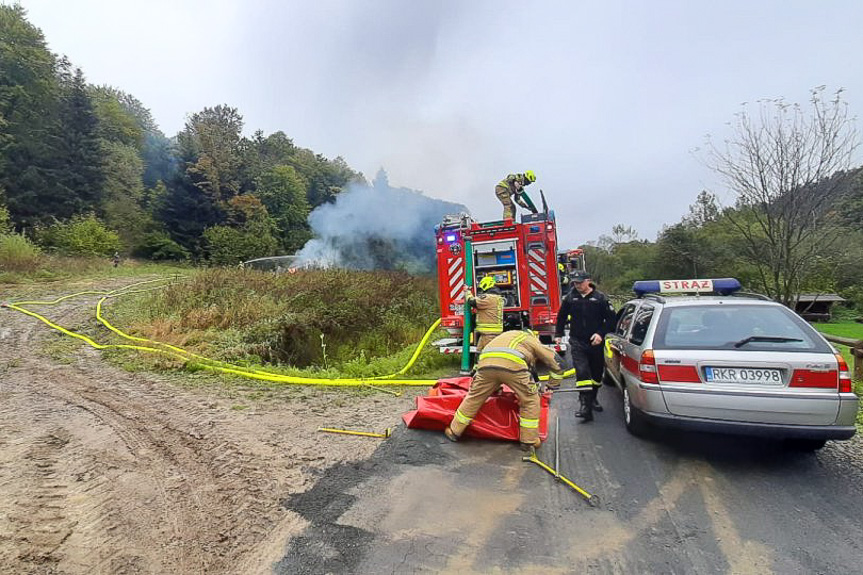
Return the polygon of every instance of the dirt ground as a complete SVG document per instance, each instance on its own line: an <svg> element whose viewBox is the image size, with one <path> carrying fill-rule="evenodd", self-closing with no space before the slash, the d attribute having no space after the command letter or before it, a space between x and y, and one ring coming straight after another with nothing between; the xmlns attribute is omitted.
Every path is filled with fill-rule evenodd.
<svg viewBox="0 0 863 575"><path fill-rule="evenodd" d="M0 309L0 573L75 574L120 573L267 573L282 556L287 543L306 526L306 520L281 506L287 496L305 491L333 464L365 459L378 447L380 440L316 432L320 426L381 431L398 424L401 413L412 408L417 389L397 398L390 395L291 387L263 392L254 383L197 374L161 375L128 372L104 362L99 351L69 342L40 321L8 309ZM68 327L90 326L94 300L83 298L37 309L55 322ZM133 282L132 280L46 287L26 296L44 299L92 288L109 289ZM0 300L14 301L22 298L0 286ZM57 345L68 346L63 357L51 351Z"/></svg>

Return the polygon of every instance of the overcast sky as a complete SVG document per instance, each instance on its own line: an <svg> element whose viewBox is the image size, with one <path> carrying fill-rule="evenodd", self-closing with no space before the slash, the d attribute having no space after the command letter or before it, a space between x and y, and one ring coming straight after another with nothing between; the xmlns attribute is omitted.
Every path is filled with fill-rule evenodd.
<svg viewBox="0 0 863 575"><path fill-rule="evenodd" d="M529 189L536 198L542 188L558 217L560 242L566 248L596 239L618 222L635 228L642 238L654 239L663 224L677 223L701 189L708 188L727 198L721 185L693 152L708 133L721 139L742 103L777 97L805 103L812 87L842 88L855 116L863 111L863 76L861 72L863 1L841 1L563 1L559 2L420 0L148 0L144 3L113 0L24 0L31 22L44 31L50 48L82 68L89 83L113 85L139 98L169 137L182 128L187 115L218 103L237 107L245 119L245 133L284 131L295 143L331 158L339 155L369 178L383 165L392 185L420 189L430 196L464 203L478 219L497 219L502 209L493 192L494 184L508 173L534 169L539 179Z"/></svg>

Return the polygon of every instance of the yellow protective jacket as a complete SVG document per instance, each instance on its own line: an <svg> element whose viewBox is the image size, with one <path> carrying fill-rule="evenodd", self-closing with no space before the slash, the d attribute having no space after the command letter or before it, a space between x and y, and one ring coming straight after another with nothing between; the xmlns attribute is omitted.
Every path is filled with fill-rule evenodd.
<svg viewBox="0 0 863 575"><path fill-rule="evenodd" d="M550 374L550 379L559 380L563 378L563 369L555 353L543 345L536 336L520 330L511 330L497 336L489 342L480 355L477 365L478 370L490 368L504 369L508 371L529 371L541 363L548 367Z"/></svg>
<svg viewBox="0 0 863 575"><path fill-rule="evenodd" d="M481 334L499 334L503 332L503 317L504 299L502 296L494 294L480 294L476 296L467 296L467 304L477 309L476 331Z"/></svg>
<svg viewBox="0 0 863 575"><path fill-rule="evenodd" d="M528 207L526 203L522 198L521 195L524 190L524 187L530 183L522 172L518 174L510 174L498 183L496 187L505 188L509 191L510 195L515 197L516 202L523 207Z"/></svg>

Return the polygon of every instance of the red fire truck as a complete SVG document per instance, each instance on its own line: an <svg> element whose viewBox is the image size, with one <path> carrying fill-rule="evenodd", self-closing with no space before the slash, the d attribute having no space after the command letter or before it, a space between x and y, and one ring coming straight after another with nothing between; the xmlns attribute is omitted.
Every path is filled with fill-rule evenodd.
<svg viewBox="0 0 863 575"><path fill-rule="evenodd" d="M493 276L504 300L504 329L519 329L527 327L539 332L542 341L557 351L565 351L565 345L553 343L556 318L561 302L558 262L556 225L553 210L532 214L523 214L520 224L510 219L484 223L477 222L465 214L447 217L436 228L438 284L441 309L441 326L453 336L436 342L442 353L462 353L464 293L467 273L471 274L471 285L475 287L484 276Z"/></svg>

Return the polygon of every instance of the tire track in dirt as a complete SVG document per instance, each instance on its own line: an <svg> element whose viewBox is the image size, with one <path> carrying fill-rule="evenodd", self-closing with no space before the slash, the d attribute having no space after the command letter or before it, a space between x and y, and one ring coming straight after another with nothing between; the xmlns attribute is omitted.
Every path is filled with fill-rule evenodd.
<svg viewBox="0 0 863 575"><path fill-rule="evenodd" d="M0 573L264 573L281 557L286 540L301 529L304 519L280 506L281 500L308 487L325 467L369 456L378 443L316 434L317 426L362 421L368 426L391 426L411 398L399 400L366 395L345 402L333 391L283 389L264 401L249 399L260 395L256 388L237 383L225 385L222 378L172 376L183 383L197 381L198 387L174 386L163 376L124 372L103 362L101 354L85 345L59 348L61 356L48 357L45 346L62 338L38 320L9 310L0 311ZM57 324L86 332L94 331L93 297L37 309ZM53 288L57 294L26 298L43 300L93 287L78 285L73 289Z"/></svg>

